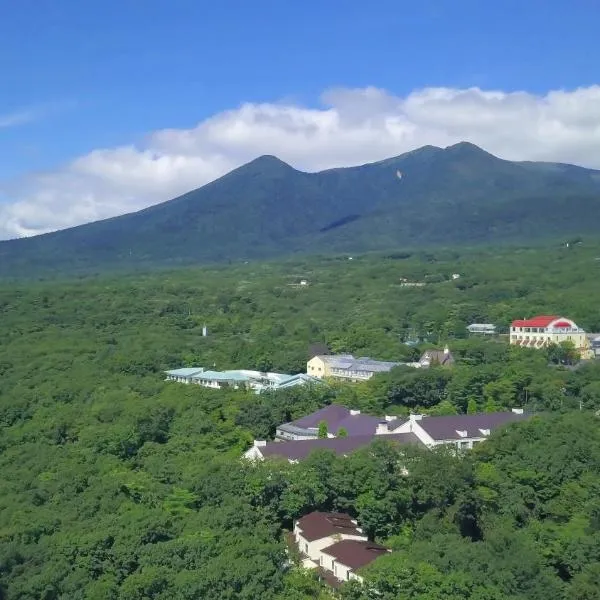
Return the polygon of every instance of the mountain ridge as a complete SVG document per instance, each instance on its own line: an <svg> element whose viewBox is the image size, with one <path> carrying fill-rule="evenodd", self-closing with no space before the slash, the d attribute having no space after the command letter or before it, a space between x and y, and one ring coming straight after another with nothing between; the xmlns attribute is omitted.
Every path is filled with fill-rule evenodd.
<svg viewBox="0 0 600 600"><path fill-rule="evenodd" d="M295 253L357 252L429 245L535 240L543 236L593 233L600 222L600 171L559 163L513 162L496 157L468 141L445 147L425 146L391 158L352 167L342 167L312 173L298 170L271 154L262 155L202 187L143 210L31 238L0 242L0 276L95 271L127 266L201 263L270 258Z"/></svg>

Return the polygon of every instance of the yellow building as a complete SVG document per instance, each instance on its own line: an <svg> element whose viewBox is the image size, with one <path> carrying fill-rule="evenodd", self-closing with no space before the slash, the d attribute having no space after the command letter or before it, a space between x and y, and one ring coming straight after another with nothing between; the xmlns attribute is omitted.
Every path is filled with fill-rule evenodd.
<svg viewBox="0 0 600 600"><path fill-rule="evenodd" d="M572 343L582 358L586 359L592 357L591 345L586 332L577 326L575 322L568 318L557 316L546 316L542 315L523 320L516 320L512 322L510 333L510 344L531 348L544 348L552 344L560 344L566 342Z"/></svg>
<svg viewBox="0 0 600 600"><path fill-rule="evenodd" d="M307 366L307 375L320 378L330 377L355 382L369 380L374 374L386 372L401 364L397 362L379 361L366 357L355 358L354 355L345 354L341 355L321 355L315 356L308 361Z"/></svg>

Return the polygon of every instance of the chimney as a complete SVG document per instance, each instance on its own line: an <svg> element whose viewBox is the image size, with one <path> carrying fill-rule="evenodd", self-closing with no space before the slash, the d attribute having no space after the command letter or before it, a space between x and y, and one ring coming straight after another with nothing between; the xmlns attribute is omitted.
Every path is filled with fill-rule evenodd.
<svg viewBox="0 0 600 600"><path fill-rule="evenodd" d="M255 447L262 447L266 446L267 442L263 440L254 440L253 445Z"/></svg>
<svg viewBox="0 0 600 600"><path fill-rule="evenodd" d="M356 416L361 414L361 412L362 411L358 410L351 409L350 411L350 415L352 416Z"/></svg>
<svg viewBox="0 0 600 600"><path fill-rule="evenodd" d="M388 415L384 415L386 416L384 417L386 422L390 422L396 419L398 417Z"/></svg>

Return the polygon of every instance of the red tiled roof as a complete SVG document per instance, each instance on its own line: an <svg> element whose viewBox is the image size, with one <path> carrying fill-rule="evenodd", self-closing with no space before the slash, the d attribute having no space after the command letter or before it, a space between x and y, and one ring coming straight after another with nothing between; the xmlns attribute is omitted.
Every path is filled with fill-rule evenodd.
<svg viewBox="0 0 600 600"><path fill-rule="evenodd" d="M312 541L320 539L336 534L343 534L360 536L364 536L350 516L344 513L329 513L316 511L306 515L298 520L298 525L302 532L302 537L308 541Z"/></svg>
<svg viewBox="0 0 600 600"><path fill-rule="evenodd" d="M555 316L548 316L540 315L530 319L520 320L516 320L512 322L512 327L546 327L553 321L561 317Z"/></svg>
<svg viewBox="0 0 600 600"><path fill-rule="evenodd" d="M388 549L376 543L369 541L343 540L323 549L322 552L330 556L343 565L353 569L358 569L365 566L384 554L388 553Z"/></svg>

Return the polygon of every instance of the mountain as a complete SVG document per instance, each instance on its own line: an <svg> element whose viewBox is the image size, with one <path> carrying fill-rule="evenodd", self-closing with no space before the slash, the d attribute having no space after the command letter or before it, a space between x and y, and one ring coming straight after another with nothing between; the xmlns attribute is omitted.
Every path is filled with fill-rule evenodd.
<svg viewBox="0 0 600 600"><path fill-rule="evenodd" d="M332 169L316 173L300 172L273 156L262 156L211 183L172 200L133 213L40 236L0 243L0 276L96 270L265 258L294 253L350 252L443 244L515 241L531 241L545 237L597 232L600 221L600 171L556 163L514 162L500 159L472 144L464 142L444 148L426 146L393 158L356 167Z"/></svg>

